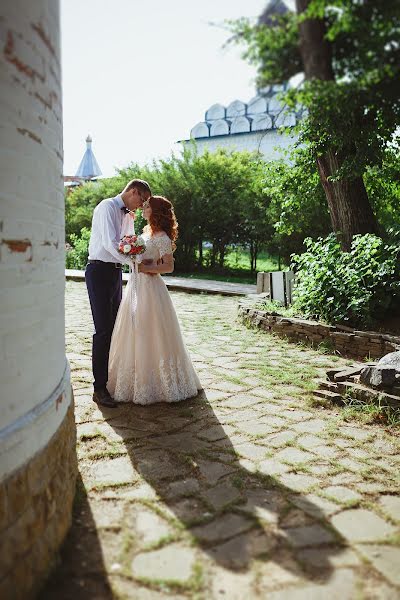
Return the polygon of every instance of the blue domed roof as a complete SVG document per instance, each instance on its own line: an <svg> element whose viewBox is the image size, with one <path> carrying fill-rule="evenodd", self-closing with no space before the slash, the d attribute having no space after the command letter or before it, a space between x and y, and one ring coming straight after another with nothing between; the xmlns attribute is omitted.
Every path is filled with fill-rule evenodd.
<svg viewBox="0 0 400 600"><path fill-rule="evenodd" d="M78 169L76 173L76 177L79 177L89 179L96 177L102 174L92 150L91 146L92 142L92 139L90 135L86 139L86 143L87 147Z"/></svg>

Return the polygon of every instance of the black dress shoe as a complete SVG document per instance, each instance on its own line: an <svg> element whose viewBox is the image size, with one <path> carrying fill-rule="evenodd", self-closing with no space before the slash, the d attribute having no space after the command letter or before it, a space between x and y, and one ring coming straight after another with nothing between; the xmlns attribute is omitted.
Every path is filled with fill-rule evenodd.
<svg viewBox="0 0 400 600"><path fill-rule="evenodd" d="M100 405L111 408L114 408L118 406L118 405L113 399L110 395L107 389L102 389L98 390L95 390L93 394L93 401Z"/></svg>

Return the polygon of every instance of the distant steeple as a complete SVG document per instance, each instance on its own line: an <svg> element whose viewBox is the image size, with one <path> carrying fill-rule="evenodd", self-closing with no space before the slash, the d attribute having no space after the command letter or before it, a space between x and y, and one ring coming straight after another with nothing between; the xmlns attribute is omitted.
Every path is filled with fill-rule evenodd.
<svg viewBox="0 0 400 600"><path fill-rule="evenodd" d="M263 12L259 17L258 22L260 25L263 24L269 26L274 26L274 18L282 16L291 11L290 10L287 4L282 0L269 0Z"/></svg>
<svg viewBox="0 0 400 600"><path fill-rule="evenodd" d="M87 147L81 162L78 169L76 173L76 177L82 177L80 178L90 179L98 176L102 174L92 150L91 146L92 142L92 138L89 134L86 139L86 145Z"/></svg>

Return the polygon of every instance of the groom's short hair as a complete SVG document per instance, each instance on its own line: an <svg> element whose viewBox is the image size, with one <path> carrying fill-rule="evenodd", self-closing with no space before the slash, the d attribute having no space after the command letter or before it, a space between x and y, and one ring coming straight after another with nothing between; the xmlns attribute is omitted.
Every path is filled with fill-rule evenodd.
<svg viewBox="0 0 400 600"><path fill-rule="evenodd" d="M152 195L150 186L149 185L145 180L137 179L133 179L127 184L123 191L124 192L128 191L135 188L139 191L140 195L146 197L146 198L151 196Z"/></svg>

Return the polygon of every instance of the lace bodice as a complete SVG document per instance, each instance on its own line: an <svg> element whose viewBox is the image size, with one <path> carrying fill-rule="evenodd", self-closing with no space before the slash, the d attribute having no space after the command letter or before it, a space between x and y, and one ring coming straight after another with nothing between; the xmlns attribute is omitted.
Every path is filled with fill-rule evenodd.
<svg viewBox="0 0 400 600"><path fill-rule="evenodd" d="M171 254L173 253L171 240L165 232L161 235L157 236L150 236L150 234L143 234L142 236L146 243L146 250L141 256L141 261L143 259L156 261L166 254Z"/></svg>

